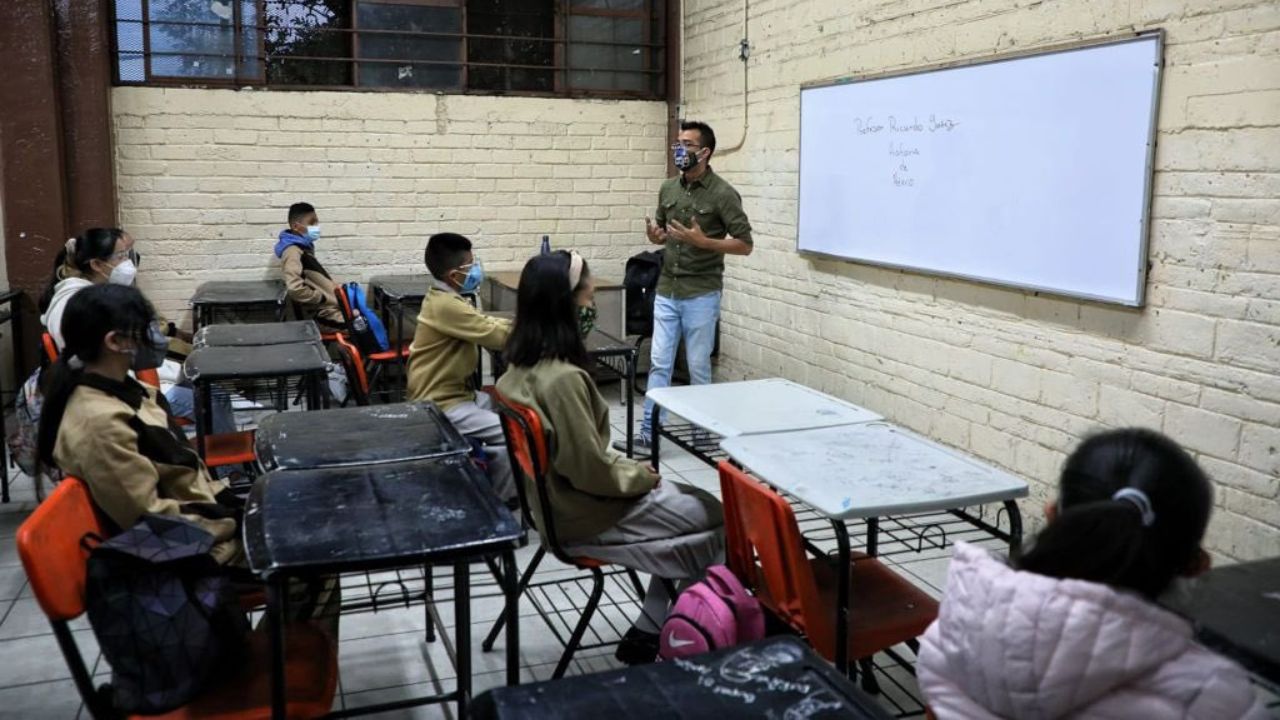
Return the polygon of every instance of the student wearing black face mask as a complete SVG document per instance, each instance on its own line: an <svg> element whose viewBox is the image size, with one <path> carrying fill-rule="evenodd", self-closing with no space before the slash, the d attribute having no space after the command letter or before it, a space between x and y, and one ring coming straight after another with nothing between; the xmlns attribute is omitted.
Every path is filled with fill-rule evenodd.
<svg viewBox="0 0 1280 720"><path fill-rule="evenodd" d="M220 481L215 481L183 433L176 427L162 393L131 378L129 372L157 367L164 359L167 341L157 324L155 313L141 292L131 287L107 284L84 288L68 301L63 324L66 346L59 360L48 371L38 437L38 453L41 464L55 467L86 482L95 504L120 531L132 527L144 513L182 516L210 533L216 542L211 554L220 564L236 563L242 556L237 529L243 505Z"/></svg>

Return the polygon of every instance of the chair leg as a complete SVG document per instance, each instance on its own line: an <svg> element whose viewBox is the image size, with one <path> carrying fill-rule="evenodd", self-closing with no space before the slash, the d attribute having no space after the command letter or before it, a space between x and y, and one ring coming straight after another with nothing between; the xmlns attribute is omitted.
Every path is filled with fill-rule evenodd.
<svg viewBox="0 0 1280 720"><path fill-rule="evenodd" d="M647 593L647 589L645 585L643 585L636 570L627 567L627 573L637 593L637 597L643 605Z"/></svg>
<svg viewBox="0 0 1280 720"><path fill-rule="evenodd" d="M862 674L861 684L864 691L870 694L880 694L880 689L879 684L874 675L874 667L871 656L857 660Z"/></svg>
<svg viewBox="0 0 1280 720"><path fill-rule="evenodd" d="M515 595L518 598L524 594L533 575L546 553L545 548L539 547L535 553L529 565L519 579ZM497 638L505 626L506 612L504 611L499 617L482 643L482 650L487 652L491 651Z"/></svg>
<svg viewBox="0 0 1280 720"><path fill-rule="evenodd" d="M905 641L907 645L918 658L920 650L920 645L919 640L915 638L912 638Z"/></svg>
<svg viewBox="0 0 1280 720"><path fill-rule="evenodd" d="M435 641L435 637L436 631L431 612L431 605L434 601L433 567L429 564L423 566L424 580L424 593L425 597L424 610L426 617L426 631L425 638L428 643Z"/></svg>
<svg viewBox="0 0 1280 720"><path fill-rule="evenodd" d="M551 679L558 679L563 676L587 629L602 596L604 587L604 578L602 570L598 568L592 568L593 587L586 606L581 617L570 638L553 674Z"/></svg>

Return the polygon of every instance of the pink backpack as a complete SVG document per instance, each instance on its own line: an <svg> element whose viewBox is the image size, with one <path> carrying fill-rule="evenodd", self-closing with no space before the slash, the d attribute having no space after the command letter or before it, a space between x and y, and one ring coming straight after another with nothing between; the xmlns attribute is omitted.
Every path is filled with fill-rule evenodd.
<svg viewBox="0 0 1280 720"><path fill-rule="evenodd" d="M765 638L764 617L761 605L746 589L737 577L725 565L717 565L708 569L706 577L681 593L661 630L660 639L660 657L667 660L691 656Z"/></svg>

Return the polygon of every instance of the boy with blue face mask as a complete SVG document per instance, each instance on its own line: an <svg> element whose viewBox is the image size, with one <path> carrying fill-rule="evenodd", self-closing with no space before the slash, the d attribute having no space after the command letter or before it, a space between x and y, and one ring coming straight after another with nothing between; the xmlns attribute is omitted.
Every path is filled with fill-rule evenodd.
<svg viewBox="0 0 1280 720"><path fill-rule="evenodd" d="M409 355L407 386L409 398L416 401L428 400L437 404L462 434L484 445L491 456L489 475L498 494L508 500L515 497L515 487L506 451L500 417L494 412L488 394L478 393L473 381L481 347L499 351L505 346L511 327L510 321L481 314L466 296L478 292L484 281L483 267L473 254L471 240L455 233L440 233L429 238L424 259L433 279L422 305Z"/></svg>
<svg viewBox="0 0 1280 720"><path fill-rule="evenodd" d="M334 293L341 284L332 278L315 255L315 242L321 238L321 228L315 208L307 203L296 203L288 209L288 229L280 231L274 254L282 263L283 275L289 299L301 307L305 317L313 318L325 329L341 329L346 327Z"/></svg>

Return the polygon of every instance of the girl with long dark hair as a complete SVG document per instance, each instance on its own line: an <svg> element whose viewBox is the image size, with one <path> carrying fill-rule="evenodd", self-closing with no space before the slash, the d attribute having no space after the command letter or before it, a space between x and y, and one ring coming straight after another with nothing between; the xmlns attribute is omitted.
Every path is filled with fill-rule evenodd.
<svg viewBox="0 0 1280 720"><path fill-rule="evenodd" d="M504 355L510 366L496 386L506 398L536 410L548 432L552 456L546 473L549 499L560 542L568 553L620 564L652 575L641 614L618 647L617 658L629 664L653 661L658 651L658 633L672 600L662 579L681 581L698 578L723 556L723 515L720 503L705 491L661 478L653 468L612 451L608 407L593 383L583 338L594 320L594 284L585 261L575 253L562 251L532 258L522 272L518 291L516 318Z"/></svg>

